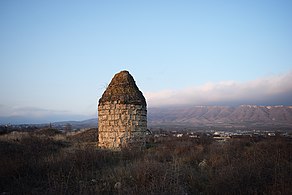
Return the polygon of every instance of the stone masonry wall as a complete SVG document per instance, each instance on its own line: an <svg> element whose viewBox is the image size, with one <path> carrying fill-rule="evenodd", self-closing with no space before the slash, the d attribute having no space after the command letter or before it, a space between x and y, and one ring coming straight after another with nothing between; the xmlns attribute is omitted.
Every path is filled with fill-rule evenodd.
<svg viewBox="0 0 292 195"><path fill-rule="evenodd" d="M102 104L98 106L98 146L102 148L119 148L127 145L133 142L144 142L145 138L145 133L147 129L147 112L146 107L142 105L126 104L121 104L116 101L113 103L108 102Z"/></svg>

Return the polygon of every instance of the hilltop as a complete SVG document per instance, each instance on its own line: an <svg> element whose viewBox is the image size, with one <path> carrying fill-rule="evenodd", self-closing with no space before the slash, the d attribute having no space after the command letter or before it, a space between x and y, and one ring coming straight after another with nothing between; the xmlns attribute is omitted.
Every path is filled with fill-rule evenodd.
<svg viewBox="0 0 292 195"><path fill-rule="evenodd" d="M204 127L208 126L219 127L232 128L236 127L240 128L255 127L284 128L292 129L292 106L267 106L245 105L235 107L227 106L199 106L177 107L149 108L149 121L148 126L162 126L197 127Z"/></svg>
<svg viewBox="0 0 292 195"><path fill-rule="evenodd" d="M204 128L215 127L227 129L242 128L240 129L249 128L265 129L267 128L277 130L277 129L292 130L292 106L267 106L245 105L239 106L194 106L172 107L164 107L148 108L148 128L197 128L197 127ZM81 121L67 121L52 123L53 126L61 129L70 124L72 129L95 128L97 127L97 119L95 118Z"/></svg>

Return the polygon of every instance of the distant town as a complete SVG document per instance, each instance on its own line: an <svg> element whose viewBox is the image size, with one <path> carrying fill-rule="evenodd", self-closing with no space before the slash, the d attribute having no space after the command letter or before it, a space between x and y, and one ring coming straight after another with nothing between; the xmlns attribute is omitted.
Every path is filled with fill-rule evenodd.
<svg viewBox="0 0 292 195"><path fill-rule="evenodd" d="M270 129L265 130L261 129L229 129L231 128L225 129L213 128L215 129L207 128L174 128L162 128L152 127L148 129L147 134L152 136L155 138L171 137L184 138L203 138L201 137L211 138L219 142L224 142L230 139L242 138L257 139L262 139L270 137L284 137L292 139L292 131L290 130L278 129L280 130ZM29 125L31 124L13 125L9 124L0 126L0 135L13 132L31 132L36 131L42 129L54 129L59 131L62 133L75 133L84 132L91 129L98 129L95 127L77 128L69 123L58 123L54 124L51 123L47 124L37 124Z"/></svg>

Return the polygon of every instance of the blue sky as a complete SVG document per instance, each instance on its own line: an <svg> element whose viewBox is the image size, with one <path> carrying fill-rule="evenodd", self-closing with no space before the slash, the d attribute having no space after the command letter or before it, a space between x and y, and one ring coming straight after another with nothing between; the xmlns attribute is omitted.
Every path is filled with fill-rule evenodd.
<svg viewBox="0 0 292 195"><path fill-rule="evenodd" d="M1 69L0 86L0 116L32 115L38 117L54 114L80 119L96 115L96 102L115 73L127 68L134 77L139 87L144 93L150 106L182 104L249 104L292 104L290 81L292 77L292 1L247 0L243 1L153 1L104 0L88 1L40 1L2 0L0 4L0 65ZM214 98L207 98L203 95Z"/></svg>

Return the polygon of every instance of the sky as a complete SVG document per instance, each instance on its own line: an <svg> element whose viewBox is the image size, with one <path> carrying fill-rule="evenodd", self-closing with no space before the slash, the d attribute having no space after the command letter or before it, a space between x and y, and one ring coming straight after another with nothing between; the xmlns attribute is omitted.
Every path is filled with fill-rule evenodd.
<svg viewBox="0 0 292 195"><path fill-rule="evenodd" d="M166 1L160 0L91 0L53 0L49 1L29 0L1 0L0 7L0 117L28 117L51 120L80 120L96 116L98 100L114 75L122 70L128 70L134 77L138 86L145 96L149 107L184 105L236 105L247 104L270 105L292 105L292 0L245 0L241 1L195 0Z"/></svg>

